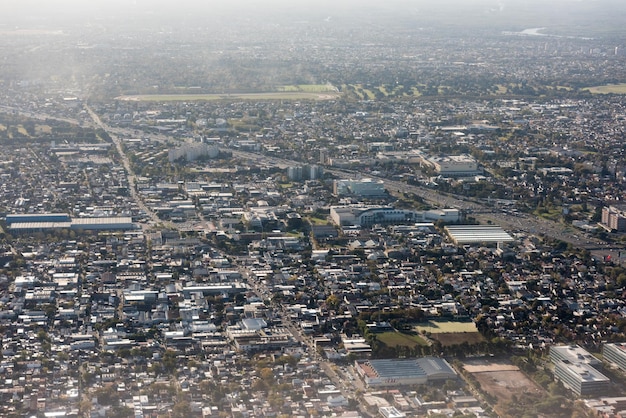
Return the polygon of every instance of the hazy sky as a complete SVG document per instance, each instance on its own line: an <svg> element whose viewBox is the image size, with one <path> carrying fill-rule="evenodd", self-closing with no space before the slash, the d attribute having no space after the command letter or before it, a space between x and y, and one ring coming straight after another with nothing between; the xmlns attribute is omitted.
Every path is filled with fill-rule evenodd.
<svg viewBox="0 0 626 418"><path fill-rule="evenodd" d="M247 10L263 10L290 11L296 13L315 11L341 12L408 8L441 9L448 8L451 13L465 8L490 8L501 10L522 6L527 7L559 9L563 12L581 5L594 8L613 7L625 2L617 0L435 0L287 0L18 0L3 0L1 17L3 21L30 16L64 17L68 18L95 13L111 13L174 12L181 13L196 11L209 13L213 11L243 13Z"/></svg>
<svg viewBox="0 0 626 418"><path fill-rule="evenodd" d="M240 24L244 20L254 21L267 24L287 24L294 21L307 21L314 22L331 21L337 24L381 22L388 25L395 18L403 24L410 24L412 20L419 26L431 24L457 27L461 24L489 26L493 25L495 29L508 28L518 22L525 27L560 25L574 27L587 27L592 24L622 26L623 17L626 13L626 1L622 0L18 0L3 0L0 28L4 30L37 28L66 29L96 24L114 30L117 24L132 25L143 28L164 25L183 30L189 23L201 25L213 22Z"/></svg>

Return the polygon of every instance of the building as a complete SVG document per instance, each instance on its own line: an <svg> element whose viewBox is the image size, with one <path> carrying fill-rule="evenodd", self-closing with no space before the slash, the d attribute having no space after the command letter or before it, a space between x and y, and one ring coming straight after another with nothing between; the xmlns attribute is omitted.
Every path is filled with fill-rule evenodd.
<svg viewBox="0 0 626 418"><path fill-rule="evenodd" d="M168 161L173 162L183 157L187 161L194 161L202 157L215 158L219 155L219 149L217 146L213 146L203 143L193 143L189 144L186 144L180 147L168 150Z"/></svg>
<svg viewBox="0 0 626 418"><path fill-rule="evenodd" d="M578 345L568 345L566 346L552 346L550 349L550 357L554 365L554 374L556 378L562 382L564 386L571 390L579 396L598 394L604 393L608 388L611 381L594 367L602 367L602 362Z"/></svg>
<svg viewBox="0 0 626 418"><path fill-rule="evenodd" d="M386 192L383 180L377 180L366 178L368 179L352 180L345 179L343 180L335 180L333 187L333 193L337 196L353 195L360 197L382 197L386 196Z"/></svg>
<svg viewBox="0 0 626 418"><path fill-rule="evenodd" d="M287 176L289 180L294 181L299 181L303 179L303 167L301 166L289 166L287 169Z"/></svg>
<svg viewBox="0 0 626 418"><path fill-rule="evenodd" d="M425 159L424 163L431 166L439 175L455 177L460 176L467 176L479 174L478 163L473 157L463 154L465 155L449 156L435 156Z"/></svg>
<svg viewBox="0 0 626 418"><path fill-rule="evenodd" d="M329 160L329 152L327 148L321 148L319 151L319 164L325 165L328 164Z"/></svg>
<svg viewBox="0 0 626 418"><path fill-rule="evenodd" d="M626 371L626 343L607 343L603 345L603 358L607 361L612 363L619 367L621 370Z"/></svg>
<svg viewBox="0 0 626 418"><path fill-rule="evenodd" d="M253 352L263 350L280 350L297 344L292 335L286 328L278 327L271 328L265 327L258 329L247 329L240 326L227 327L226 333L227 337L233 344L238 351L249 352Z"/></svg>
<svg viewBox="0 0 626 418"><path fill-rule="evenodd" d="M407 416L404 412L398 411L396 407L392 406L384 406L386 407L381 407L379 408L379 412L383 417L388 418L404 418Z"/></svg>
<svg viewBox="0 0 626 418"><path fill-rule="evenodd" d="M357 360L355 363L355 369L368 387L391 387L407 385L425 384L438 381L453 380L457 380L457 374L447 361L443 359L434 357L424 357L413 359L388 359L366 360Z"/></svg>
<svg viewBox="0 0 626 418"><path fill-rule="evenodd" d="M202 294L203 296L210 295L223 295L223 297L228 297L232 294L242 293L248 290L247 284L236 282L222 282L222 283L185 286L181 289L185 298L190 298L192 294Z"/></svg>
<svg viewBox="0 0 626 418"><path fill-rule="evenodd" d="M457 222L461 220L461 213L458 209L448 208L442 209L434 209L423 212L423 220L432 222L441 221L449 223Z"/></svg>
<svg viewBox="0 0 626 418"><path fill-rule="evenodd" d="M334 206L330 208L330 214L331 218L336 225L343 226L348 226L352 225L361 226L371 226L375 224L397 224L402 223L415 222L419 220L416 212L407 210L397 209L392 207L376 206Z"/></svg>
<svg viewBox="0 0 626 418"><path fill-rule="evenodd" d="M566 360L557 360L554 364L554 374L557 379L562 382L564 386L579 396L595 395L605 393L609 389L610 381L608 378L587 363L572 363Z"/></svg>
<svg viewBox="0 0 626 418"><path fill-rule="evenodd" d="M367 227L378 224L383 225L412 224L427 221L434 221L441 220L447 222L458 222L461 216L459 210L455 209L447 209L424 211L415 211L400 209L388 206L351 205L347 206L330 206L330 216L334 224L341 226L356 226Z"/></svg>
<svg viewBox="0 0 626 418"><path fill-rule="evenodd" d="M288 179L293 181L308 180L317 180L323 176L323 168L317 165L305 165L303 166L291 166L287 168L287 175Z"/></svg>
<svg viewBox="0 0 626 418"><path fill-rule="evenodd" d="M62 223L71 222L70 214L60 213L42 213L40 214L11 214L6 216L6 224L10 226L10 225L18 223L37 223L41 222L52 223Z"/></svg>
<svg viewBox="0 0 626 418"><path fill-rule="evenodd" d="M626 207L623 205L612 205L607 207L603 207L602 212L602 216L601 220L602 224L611 230L614 230L618 232L622 232L626 231Z"/></svg>
<svg viewBox="0 0 626 418"><path fill-rule="evenodd" d="M108 217L76 218L72 219L67 216L67 220L59 221L44 220L47 219L62 219L58 214L52 214L49 218L45 215L38 215L31 218L31 221L24 221L27 219L22 215L15 216L11 215L7 216L8 229L13 232L20 233L39 232L43 232L62 229L70 229L76 231L115 230L132 230L138 228L136 224L132 222L132 217ZM13 218L9 221L9 216ZM23 222L18 221L23 220Z"/></svg>
<svg viewBox="0 0 626 418"><path fill-rule="evenodd" d="M131 217L96 217L92 218L73 218L70 227L73 230L128 230L137 229L137 225L134 224Z"/></svg>
<svg viewBox="0 0 626 418"><path fill-rule="evenodd" d="M490 243L511 242L515 239L500 227L501 226L492 225L451 225L444 227L447 233L456 245L469 244Z"/></svg>
<svg viewBox="0 0 626 418"><path fill-rule="evenodd" d="M555 363L558 361L567 361L571 363L584 363L594 367L601 367L602 363L600 360L578 345L567 345L563 346L550 346L550 357L552 362Z"/></svg>

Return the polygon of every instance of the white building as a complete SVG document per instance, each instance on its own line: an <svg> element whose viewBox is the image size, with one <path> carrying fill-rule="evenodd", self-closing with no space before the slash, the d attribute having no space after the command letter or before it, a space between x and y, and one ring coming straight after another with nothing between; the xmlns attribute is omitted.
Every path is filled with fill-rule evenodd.
<svg viewBox="0 0 626 418"><path fill-rule="evenodd" d="M626 370L626 343L607 343L603 345L603 358L608 361L616 365L625 372Z"/></svg>
<svg viewBox="0 0 626 418"><path fill-rule="evenodd" d="M353 195L363 197L381 197L386 195L385 185L384 187L384 181L367 178L368 179L352 180L345 179L343 180L335 180L333 191L336 196L348 195Z"/></svg>
<svg viewBox="0 0 626 418"><path fill-rule="evenodd" d="M219 154L219 148L215 146L211 146L204 143L190 143L174 149L170 149L168 152L168 161L171 162L183 157L186 161L194 161L201 157L216 158Z"/></svg>
<svg viewBox="0 0 626 418"><path fill-rule="evenodd" d="M331 206L330 211L331 220L337 225L342 226L349 226L353 225L367 227L377 224L385 225L394 224L413 223L442 220L446 222L457 222L460 218L460 212L456 209L448 209L425 211L415 211L393 208L395 207L383 206L350 205L352 206Z"/></svg>
<svg viewBox="0 0 626 418"><path fill-rule="evenodd" d="M447 156L436 156L426 159L425 162L433 167L437 173L443 176L459 176L474 175L480 173L478 169L478 162L471 156L464 154L465 155Z"/></svg>
<svg viewBox="0 0 626 418"><path fill-rule="evenodd" d="M562 346L552 346L550 349L550 357L554 365L554 376L563 383L563 385L579 396L604 393L608 388L610 384L610 380L596 369L594 367L601 367L602 362L578 345L566 345Z"/></svg>
<svg viewBox="0 0 626 418"><path fill-rule="evenodd" d="M563 360L559 360L554 363L554 374L557 379L562 382L564 386L576 394L582 396L606 393L610 385L610 380L596 369L585 363L572 363Z"/></svg>

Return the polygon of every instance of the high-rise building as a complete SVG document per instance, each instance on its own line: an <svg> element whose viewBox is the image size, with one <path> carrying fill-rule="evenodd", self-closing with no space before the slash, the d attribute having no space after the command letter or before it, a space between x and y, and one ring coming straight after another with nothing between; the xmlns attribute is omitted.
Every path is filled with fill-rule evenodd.
<svg viewBox="0 0 626 418"><path fill-rule="evenodd" d="M603 207L602 212L602 216L601 220L602 224L610 229L618 232L622 232L626 231L626 211L624 206L611 205Z"/></svg>
<svg viewBox="0 0 626 418"><path fill-rule="evenodd" d="M329 156L328 149L326 148L321 148L319 151L319 164L325 165L329 163Z"/></svg>

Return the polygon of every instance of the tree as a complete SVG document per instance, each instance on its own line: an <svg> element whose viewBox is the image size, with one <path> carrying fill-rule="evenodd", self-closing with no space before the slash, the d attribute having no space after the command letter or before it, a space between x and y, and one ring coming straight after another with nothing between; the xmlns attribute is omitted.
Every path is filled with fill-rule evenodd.
<svg viewBox="0 0 626 418"><path fill-rule="evenodd" d="M189 401L185 400L181 400L176 403L172 409L172 415L171 413L172 418L186 418L192 416L191 407Z"/></svg>
<svg viewBox="0 0 626 418"><path fill-rule="evenodd" d="M177 354L175 351L171 350L166 350L166 351L163 356L162 363L163 366L166 372L171 374L175 372L177 368Z"/></svg>
<svg viewBox="0 0 626 418"><path fill-rule="evenodd" d="M341 301L335 294L331 294L326 300L326 304L329 309L332 310L337 311L339 308Z"/></svg>

